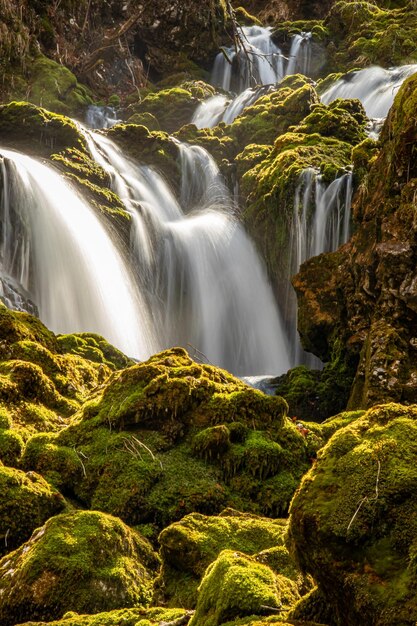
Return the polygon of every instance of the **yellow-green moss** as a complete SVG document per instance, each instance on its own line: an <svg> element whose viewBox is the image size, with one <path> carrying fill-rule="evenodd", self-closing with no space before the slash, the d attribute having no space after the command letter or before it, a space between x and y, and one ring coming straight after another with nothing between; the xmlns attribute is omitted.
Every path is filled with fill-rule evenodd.
<svg viewBox="0 0 417 626"><path fill-rule="evenodd" d="M208 568L200 585L196 611L190 622L190 626L218 626L229 620L247 615L262 614L264 610L262 607L266 606L279 609L281 600L281 592L279 582L272 570L242 553L226 550L221 552L217 559Z"/></svg>
<svg viewBox="0 0 417 626"><path fill-rule="evenodd" d="M407 407L397 404L387 404L374 407L346 427L336 431L327 444L318 452L316 464L304 478L291 506L289 533L291 547L301 568L313 575L338 624L377 623L383 625L413 623L417 615L414 588L416 583L415 554L415 542L417 511L415 500L417 439L417 411L415 406Z"/></svg>
<svg viewBox="0 0 417 626"><path fill-rule="evenodd" d="M132 606L147 606L150 601L153 571L158 568L158 559L148 543L137 533L131 530L116 518L97 512L78 512L57 516L48 520L44 526L36 531L26 544L0 561L0 613L1 623L7 626L33 618L47 620L61 618L67 610L93 613L100 611Z"/></svg>
<svg viewBox="0 0 417 626"><path fill-rule="evenodd" d="M0 555L3 555L15 549L30 537L34 529L41 525L50 517L63 511L65 504L64 498L39 475L34 472L25 473L19 470L0 464Z"/></svg>
<svg viewBox="0 0 417 626"><path fill-rule="evenodd" d="M246 554L251 555L283 542L283 536L287 523L282 520L272 520L238 512L228 508L218 516L206 516L196 513L185 516L182 520L165 528L160 535L161 555L163 564L161 574L157 582L157 600L169 601L170 606L180 605L192 608L195 604L197 598L196 589L206 569L224 549L238 550Z"/></svg>

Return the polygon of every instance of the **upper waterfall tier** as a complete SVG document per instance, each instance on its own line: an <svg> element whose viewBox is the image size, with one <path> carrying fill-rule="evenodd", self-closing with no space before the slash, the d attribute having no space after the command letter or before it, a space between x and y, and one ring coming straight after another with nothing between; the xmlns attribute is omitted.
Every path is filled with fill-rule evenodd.
<svg viewBox="0 0 417 626"><path fill-rule="evenodd" d="M231 99L223 95L217 95L202 102L195 112L192 121L198 128L211 127L221 122L230 123L248 106L254 103L263 93L259 90L259 86L275 84L280 81L286 76L298 72L308 75L311 55L310 43L311 39L311 33L298 34L293 36L289 54L287 59L272 40L270 28L254 26L240 28L240 44L235 48L228 48L220 52L215 60L211 78L212 84L229 93L234 93L238 95Z"/></svg>

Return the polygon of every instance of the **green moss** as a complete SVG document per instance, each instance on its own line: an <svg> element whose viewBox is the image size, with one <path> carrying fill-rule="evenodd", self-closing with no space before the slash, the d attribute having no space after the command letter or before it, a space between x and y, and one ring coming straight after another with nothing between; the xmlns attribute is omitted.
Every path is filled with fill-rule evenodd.
<svg viewBox="0 0 417 626"><path fill-rule="evenodd" d="M242 617L246 615L262 614L264 605L278 609L281 599L281 591L276 577L270 569L242 553L226 550L221 552L216 561L209 566L200 585L196 611L190 622L190 626L217 626L237 617Z"/></svg>
<svg viewBox="0 0 417 626"><path fill-rule="evenodd" d="M338 430L318 453L317 463L304 478L300 488L291 505L290 530L289 536L292 549L301 568L313 575L326 602L336 615L344 615L348 626L365 620L383 625L412 622L417 614L415 599L414 541L416 520L415 489L416 474L414 460L416 452L416 408L395 404L375 406L346 427Z"/></svg>
<svg viewBox="0 0 417 626"><path fill-rule="evenodd" d="M329 39L333 42L332 46L331 67L337 71L347 69L349 64L364 67L371 64L377 64L385 66L398 65L413 62L417 59L415 43L415 32L417 21L415 8L411 3L407 3L404 7L384 10L373 4L366 2L348 2L342 0L333 5L325 21L326 26L329 32Z"/></svg>
<svg viewBox="0 0 417 626"><path fill-rule="evenodd" d="M154 607L152 608L138 608L124 609L92 615L82 615L72 611L65 614L59 621L37 622L31 622L25 625L28 626L61 626L119 626L123 623L123 626L159 626L164 623L172 622L181 618L186 618L187 612L183 609L171 609Z"/></svg>
<svg viewBox="0 0 417 626"><path fill-rule="evenodd" d="M0 600L0 615L3 625L8 626L33 618L48 620L60 618L68 610L93 612L149 604L152 581L152 570L157 568L158 560L146 541L116 518L97 512L77 512L52 518L32 536L29 542L0 561L0 589L7 590Z"/></svg>
<svg viewBox="0 0 417 626"><path fill-rule="evenodd" d="M52 153L70 147L85 150L85 141L74 122L65 116L49 112L42 108L26 102L13 102L7 105L0 105L0 130L3 145L41 156L48 156Z"/></svg>
<svg viewBox="0 0 417 626"><path fill-rule="evenodd" d="M132 364L132 361L119 350L107 342L102 336L91 333L80 333L68 335L58 335L57 340L60 349L67 354L74 354L94 362L108 366L111 370L121 369Z"/></svg>
<svg viewBox="0 0 417 626"><path fill-rule="evenodd" d="M4 429L0 429L0 459L5 465L16 466L20 459L23 450L24 444L22 437L19 434L12 430Z"/></svg>
<svg viewBox="0 0 417 626"><path fill-rule="evenodd" d="M300 133L318 133L322 136L332 136L347 143L356 144L365 139L366 134L365 130L367 119L365 112L361 103L357 100L352 100L336 99L327 106L320 104L314 107L311 113L305 117L301 123L293 130Z"/></svg>
<svg viewBox="0 0 417 626"><path fill-rule="evenodd" d="M251 555L282 542L285 529L285 522L281 520L272 520L238 512L231 509L227 509L218 516L209 517L196 513L185 516L182 520L169 526L163 530L159 538L163 567L157 582L157 599L173 606L180 604L191 608L195 605L197 597L197 587L206 569L224 549L236 550Z"/></svg>
<svg viewBox="0 0 417 626"><path fill-rule="evenodd" d="M107 131L108 136L120 146L127 155L142 164L153 166L162 171L175 187L179 187L181 174L178 162L178 145L167 133L159 131L150 131L144 126L140 126L132 124L118 124Z"/></svg>
<svg viewBox="0 0 417 626"><path fill-rule="evenodd" d="M88 88L79 84L75 76L67 68L44 56L38 56L31 64L30 69L29 86L30 84L28 99L35 104L43 107L53 112L67 115L76 114L83 110L93 102L92 94Z"/></svg>
<svg viewBox="0 0 417 626"><path fill-rule="evenodd" d="M310 80L300 75L286 77L279 85L278 89L258 99L255 104L245 109L241 115L234 120L228 131L242 151L248 143L265 145L274 143L277 136L287 131L289 127L301 121L311 110L312 105L319 103L318 97L312 85Z"/></svg>
<svg viewBox="0 0 417 626"><path fill-rule="evenodd" d="M32 532L50 517L59 513L65 508L65 499L39 475L33 472L25 473L19 470L0 464L0 489L2 496L0 503L0 555L3 555L15 549L30 537Z"/></svg>
<svg viewBox="0 0 417 626"><path fill-rule="evenodd" d="M58 435L46 438L36 436L28 442L22 462L25 468L40 471L66 492L71 493L84 504L119 516L131 524L153 524L160 528L192 511L213 515L229 505L260 513L271 506L274 513L285 512L299 479L309 464L304 440L294 428L283 423L287 404L279 397L265 396L219 368L194 363L183 349L176 348L151 357L147 362L113 373L108 383L102 386L74 417L71 425ZM230 448L222 446L210 457L209 450L218 433L229 434ZM267 481L276 480L274 497L266 498L263 491L265 476L270 489L275 487Z"/></svg>
<svg viewBox="0 0 417 626"><path fill-rule="evenodd" d="M136 115L150 114L157 120L159 128L169 133L176 131L182 126L189 123L195 110L199 103L200 99L204 99L208 93L213 91L203 87L204 83L200 83L200 87L193 87L191 82L190 89L180 86L149 93L139 104L131 105L129 110ZM129 123L134 122L130 118ZM188 86L186 82L185 87Z"/></svg>
<svg viewBox="0 0 417 626"><path fill-rule="evenodd" d="M46 329L38 319L28 314L11 311L1 304L0 309L0 337L2 343L0 353L0 406L1 424L5 429L2 434L2 453L6 462L16 462L22 447L19 434L25 439L34 432L59 430L66 424L65 419L72 415L95 387L106 379L116 364L122 365L127 359L98 336L87 335L79 340L90 347L89 360L76 354L62 354L63 349L70 349L69 345L61 347L54 334Z"/></svg>

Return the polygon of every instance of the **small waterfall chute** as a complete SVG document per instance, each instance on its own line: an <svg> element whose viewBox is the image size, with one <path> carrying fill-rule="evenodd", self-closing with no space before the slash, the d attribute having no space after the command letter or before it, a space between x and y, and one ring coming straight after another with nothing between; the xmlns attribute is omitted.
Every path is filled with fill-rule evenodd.
<svg viewBox="0 0 417 626"><path fill-rule="evenodd" d="M347 242L350 235L351 205L352 197L352 172L346 172L327 185L323 183L320 173L312 168L308 168L301 173L294 195L294 209L291 223L287 288L284 305L285 310L284 315L287 325L287 330L293 350L292 363L295 365L303 362L311 366L318 366L320 362L313 355L308 355L303 351L298 337L296 325L297 309L296 297L290 282L291 276L297 273L301 264L310 258L325 252L335 251L340 245Z"/></svg>

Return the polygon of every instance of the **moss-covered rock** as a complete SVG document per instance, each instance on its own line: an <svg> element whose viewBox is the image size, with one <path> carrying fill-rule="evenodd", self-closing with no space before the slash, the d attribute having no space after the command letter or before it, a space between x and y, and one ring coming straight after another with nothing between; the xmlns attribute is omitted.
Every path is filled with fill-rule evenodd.
<svg viewBox="0 0 417 626"><path fill-rule="evenodd" d="M345 70L349 67L364 67L372 64L376 64L388 67L417 61L415 36L417 21L417 15L414 5L410 2L399 8L386 9L380 8L379 3L359 2L348 2L341 0L333 5L324 23L329 33L328 57L330 62L329 69L333 71Z"/></svg>
<svg viewBox="0 0 417 626"><path fill-rule="evenodd" d="M129 362L122 354L97 335L69 335L58 338L36 318L26 313L12 311L2 304L0 310L0 457L7 464L17 464L23 448L23 440L31 433L61 430L67 419L73 414L96 386L104 382L113 370Z"/></svg>
<svg viewBox="0 0 417 626"><path fill-rule="evenodd" d="M266 95L261 97L251 106L246 108L241 115L234 120L227 132L234 138L241 150L249 143L260 144L273 144L278 136L288 130L290 126L297 124L310 112L313 104L318 104L319 100L311 80L300 75L286 77L279 85L277 89Z"/></svg>
<svg viewBox="0 0 417 626"><path fill-rule="evenodd" d="M332 608L335 624L414 624L417 614L414 589L415 585L415 535L416 505L415 500L416 408L395 404L375 406L346 427L336 432L325 447L319 451L316 464L304 478L291 506L289 534L291 548L301 569L313 575L326 602Z"/></svg>
<svg viewBox="0 0 417 626"><path fill-rule="evenodd" d="M94 615L79 614L73 611L68 611L61 620L44 622L34 621L28 622L22 626L122 626L159 626L162 624L175 623L177 620L178 626L182 623L186 624L189 618L189 614L186 610L177 608L171 609L154 607L152 608L136 608L116 610L104 613L98 613Z"/></svg>
<svg viewBox="0 0 417 626"><path fill-rule="evenodd" d="M53 113L27 102L13 102L7 105L0 105L0 132L1 142L4 147L8 146L15 149L21 149L27 153L42 156L49 156L53 153L71 147L85 150L85 141L75 123L67 117Z"/></svg>
<svg viewBox="0 0 417 626"><path fill-rule="evenodd" d="M251 555L283 543L283 536L286 529L286 521L263 518L248 514L239 513L231 509L227 509L218 516L206 516L196 513L188 515L163 530L159 537L161 547L162 571L157 583L157 600L169 601L170 606L179 606L194 607L197 599L197 587L206 569L224 549L235 550Z"/></svg>
<svg viewBox="0 0 417 626"><path fill-rule="evenodd" d="M181 174L178 160L179 154L178 143L166 133L161 131L150 131L144 126L132 124L118 124L107 131L108 137L119 145L125 154L139 163L154 167L163 173L174 187L178 188L180 184Z"/></svg>
<svg viewBox="0 0 417 626"><path fill-rule="evenodd" d="M176 131L190 122L194 112L200 102L206 98L214 94L214 88L202 81L186 82L179 86L161 90L150 93L137 104L131 105L128 110L131 116L127 118L127 123L142 124L150 130L162 130L169 133Z"/></svg>
<svg viewBox="0 0 417 626"><path fill-rule="evenodd" d="M63 511L65 504L65 499L39 475L33 472L25 473L19 470L0 464L0 491L2 495L0 502L0 556L15 549L30 537L34 529L41 525L49 518Z"/></svg>
<svg viewBox="0 0 417 626"><path fill-rule="evenodd" d="M262 514L277 515L285 513L299 479L309 464L304 439L285 417L286 403L280 397L268 397L218 368L193 362L183 349L177 348L156 355L146 362L113 374L108 384L100 388L74 419L73 424L59 435L44 435L32 438L28 444L23 458L24 468L40 471L63 489L72 493L87 506L116 514L131 524L150 523L160 528L192 511L208 514L217 513L229 505ZM230 446L221 446L211 457L202 441L216 432L216 426L230 439Z"/></svg>
<svg viewBox="0 0 417 626"><path fill-rule="evenodd" d="M278 576L268 567L258 562L253 558L242 553L229 550L224 550L208 568L200 584L196 611L190 622L190 626L218 626L237 618L256 614L260 615L272 612L285 614L289 606L299 599L295 583L282 576Z"/></svg>
<svg viewBox="0 0 417 626"><path fill-rule="evenodd" d="M30 71L28 80L29 84L29 88L26 93L26 99L34 104L53 112L68 115L79 115L83 113L89 104L93 103L93 99L91 91L83 85L79 84L74 74L66 67L42 55L33 60L30 64Z"/></svg>
<svg viewBox="0 0 417 626"><path fill-rule="evenodd" d="M37 530L26 544L0 561L0 615L2 624L9 626L30 619L50 620L60 618L69 610L94 613L100 611L138 605L147 606L150 600L153 572L158 568L158 559L145 539L115 518L101 513L92 511L59 515L47 521L45 525Z"/></svg>

